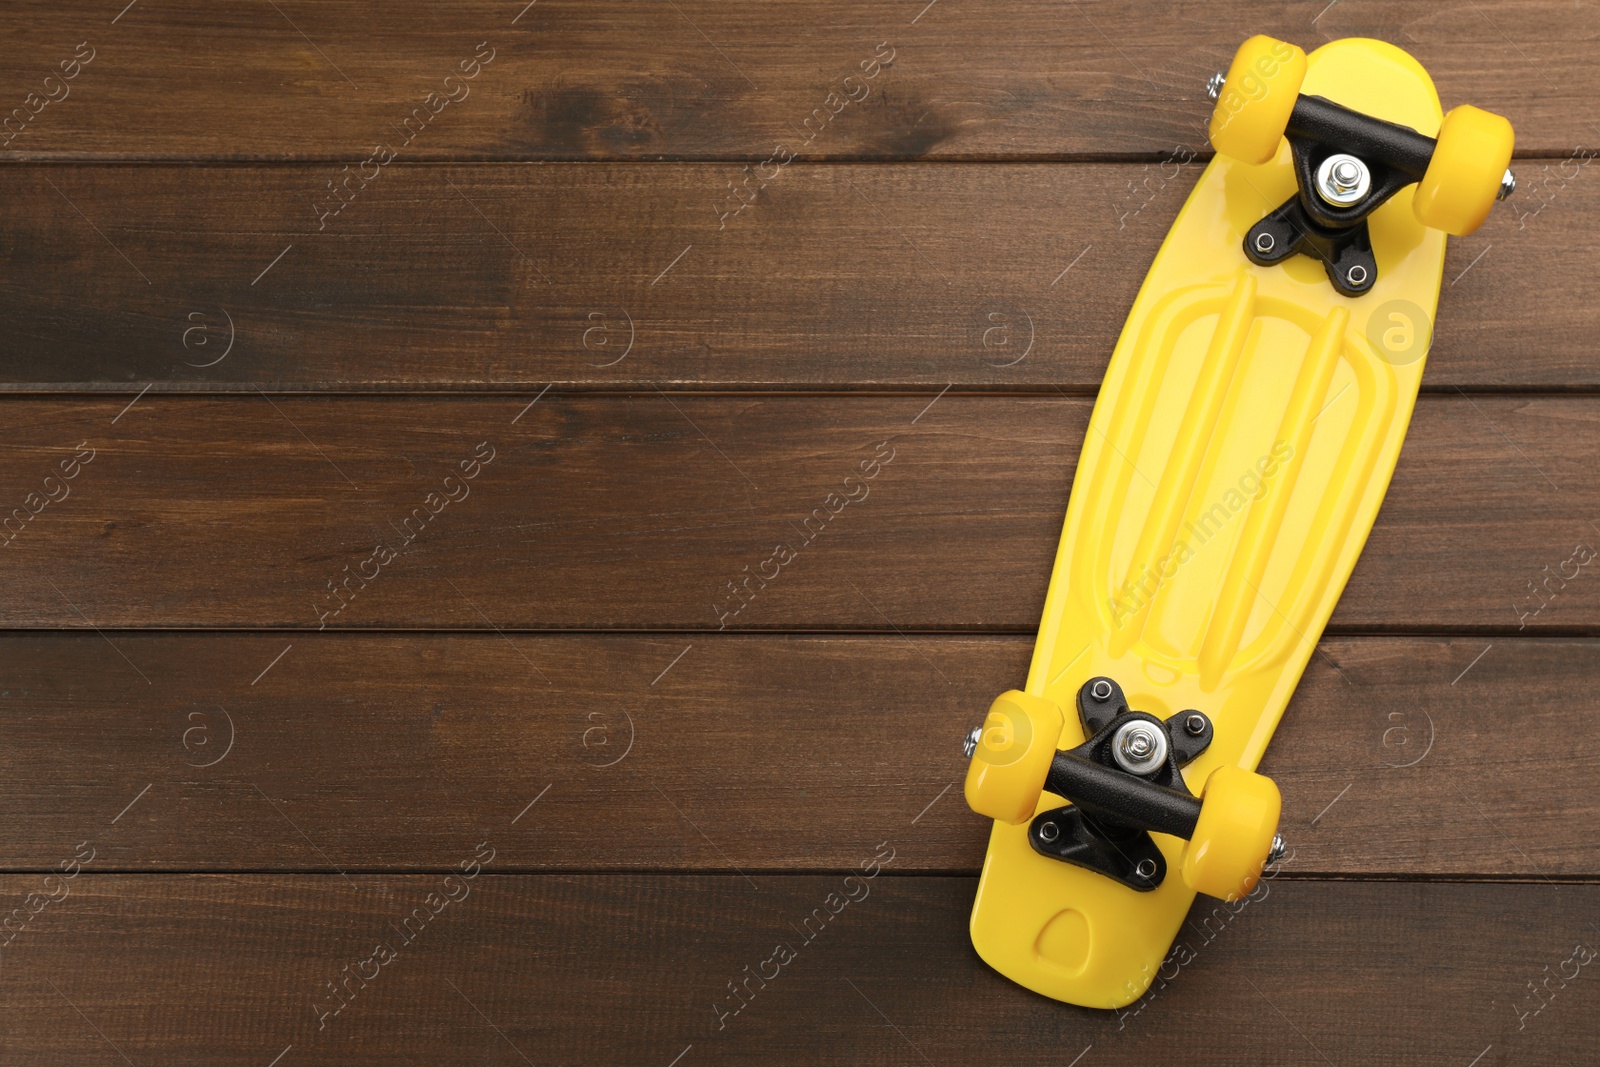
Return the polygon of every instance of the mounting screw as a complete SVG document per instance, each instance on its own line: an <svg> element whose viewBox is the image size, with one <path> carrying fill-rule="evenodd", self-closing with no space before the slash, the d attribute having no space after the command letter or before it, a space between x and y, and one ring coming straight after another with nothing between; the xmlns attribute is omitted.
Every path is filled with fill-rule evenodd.
<svg viewBox="0 0 1600 1067"><path fill-rule="evenodd" d="M1184 719L1184 727L1186 732L1192 736L1198 736L1202 734L1206 727L1206 720L1200 713L1191 713Z"/></svg>
<svg viewBox="0 0 1600 1067"><path fill-rule="evenodd" d="M1515 175L1509 168L1504 173L1499 190L1497 194L1497 200L1504 201L1514 192L1516 184Z"/></svg>
<svg viewBox="0 0 1600 1067"><path fill-rule="evenodd" d="M965 757L971 760L981 739L983 729L981 725L972 729L963 739L962 745Z"/></svg>
<svg viewBox="0 0 1600 1067"><path fill-rule="evenodd" d="M1047 842L1053 842L1059 837L1060 831L1056 823L1052 822L1041 823L1038 829L1038 834L1041 840Z"/></svg>
<svg viewBox="0 0 1600 1067"><path fill-rule="evenodd" d="M1124 724L1112 737L1112 753L1115 760L1123 769L1133 774L1144 775L1154 772L1166 762L1168 746L1166 734L1147 721L1141 719Z"/></svg>
<svg viewBox="0 0 1600 1067"><path fill-rule="evenodd" d="M1281 860L1287 851L1285 843L1281 836L1275 834L1267 858L1266 862L1269 866Z"/></svg>
<svg viewBox="0 0 1600 1067"><path fill-rule="evenodd" d="M1316 172L1316 189L1320 198L1333 206L1348 206L1362 200L1369 192L1371 181L1369 170L1361 160L1354 156L1343 153L1335 153L1322 161Z"/></svg>
<svg viewBox="0 0 1600 1067"><path fill-rule="evenodd" d="M1264 231L1258 234L1254 242L1255 247L1257 251L1263 254L1269 254L1275 246L1275 237L1269 232Z"/></svg>
<svg viewBox="0 0 1600 1067"><path fill-rule="evenodd" d="M1212 101L1217 101L1224 86L1225 82L1225 75L1219 71L1214 73L1208 80L1206 84L1206 91L1208 98Z"/></svg>
<svg viewBox="0 0 1600 1067"><path fill-rule="evenodd" d="M1099 701L1106 701L1112 694L1112 687L1111 683L1103 679L1095 682L1091 688L1091 694L1093 698Z"/></svg>
<svg viewBox="0 0 1600 1067"><path fill-rule="evenodd" d="M1353 287L1361 287L1367 282L1368 276L1368 270L1363 266L1358 264L1349 268L1346 277L1349 284Z"/></svg>
<svg viewBox="0 0 1600 1067"><path fill-rule="evenodd" d="M1156 864L1151 860L1147 858L1139 861L1134 870L1134 876L1143 881L1149 881L1153 879L1156 873Z"/></svg>

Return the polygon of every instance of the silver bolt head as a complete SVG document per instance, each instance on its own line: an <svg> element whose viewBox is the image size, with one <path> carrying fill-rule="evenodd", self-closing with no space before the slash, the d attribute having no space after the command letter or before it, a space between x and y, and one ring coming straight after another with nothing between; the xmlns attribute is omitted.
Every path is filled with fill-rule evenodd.
<svg viewBox="0 0 1600 1067"><path fill-rule="evenodd" d="M1206 724L1205 718L1197 713L1193 713L1186 717L1184 725L1186 732L1192 736L1198 736L1204 732Z"/></svg>
<svg viewBox="0 0 1600 1067"><path fill-rule="evenodd" d="M1096 682L1091 689L1091 695L1097 700L1103 701L1109 698L1112 694L1112 685L1103 679Z"/></svg>
<svg viewBox="0 0 1600 1067"><path fill-rule="evenodd" d="M983 729L981 725L973 728L962 740L964 756L970 760L973 756L981 739Z"/></svg>
<svg viewBox="0 0 1600 1067"><path fill-rule="evenodd" d="M1346 206L1356 203L1366 196L1370 189L1371 181L1370 172L1363 162L1356 157L1347 154L1337 153L1326 158L1317 168L1316 179L1316 189L1321 199L1334 206Z"/></svg>
<svg viewBox="0 0 1600 1067"><path fill-rule="evenodd" d="M1167 755L1167 738L1164 731L1141 719L1124 724L1112 737L1112 754L1117 764L1130 773L1146 775L1155 771L1165 762Z"/></svg>
<svg viewBox="0 0 1600 1067"><path fill-rule="evenodd" d="M1220 71L1214 73L1208 80L1206 84L1206 91L1208 98L1212 101L1217 101L1225 84L1225 75Z"/></svg>
<svg viewBox="0 0 1600 1067"><path fill-rule="evenodd" d="M1268 865L1275 863L1282 859L1287 850L1284 840L1280 835L1275 835L1272 842L1266 861Z"/></svg>
<svg viewBox="0 0 1600 1067"><path fill-rule="evenodd" d="M1497 200L1504 201L1514 192L1516 185L1516 181L1514 173L1508 168L1504 173L1499 190L1497 194Z"/></svg>

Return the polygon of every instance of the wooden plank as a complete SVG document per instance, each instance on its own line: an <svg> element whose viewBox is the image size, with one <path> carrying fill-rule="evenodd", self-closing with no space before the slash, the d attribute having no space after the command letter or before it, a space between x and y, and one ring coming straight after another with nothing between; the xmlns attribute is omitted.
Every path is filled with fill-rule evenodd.
<svg viewBox="0 0 1600 1067"><path fill-rule="evenodd" d="M1407 47L1431 72L1447 105L1468 102L1510 115L1525 150L1563 153L1594 131L1575 124L1600 89L1591 59L1600 22L1589 9L1551 0L1492 0L1469 10L1443 9L1419 0L1390 4L1296 5L1267 10L1241 3L1197 7L1024 0L981 6L864 0L844 10L823 0L738 5L700 0L642 8L624 0L543 0L536 5L478 0L434 7L408 2L288 2L192 8L151 3L80 6L29 0L12 4L0 67L9 71L6 108L15 116L3 149L11 158L132 159L363 159L379 141L413 158L578 159L767 158L775 141L811 158L1052 158L1160 153L1203 144L1199 128L1211 111L1202 86L1249 34L1268 33L1310 48L1336 36L1377 36ZM403 128L419 106L427 121Z"/></svg>
<svg viewBox="0 0 1600 1067"><path fill-rule="evenodd" d="M989 827L963 804L958 739L999 692L1023 682L1033 641L1028 636L625 636L116 634L79 634L12 634L0 639L0 704L6 714L0 757L0 869L49 869L64 845L90 838L101 870L447 870L467 836L509 830L502 868L793 871L849 867L862 843L893 836L905 869L977 873ZM1581 699L1600 665L1600 644L1590 640L1351 638L1322 643L1263 766L1285 792L1284 836L1296 848L1292 872L1355 877L1600 878L1600 808L1588 770L1600 756L1600 728ZM1541 750L1537 773L1520 754L1534 738L1561 738L1559 749Z"/></svg>
<svg viewBox="0 0 1600 1067"><path fill-rule="evenodd" d="M938 1064L988 1061L999 1048L1011 1064L1283 1063L1425 1062L1495 1064L1585 1062L1593 1047L1596 886L1335 883L1276 880L1232 914L1226 905L1198 905L1154 993L1124 1013L1071 1008L1028 993L985 968L965 933L973 880L889 875L911 846L864 841L850 869L809 877L495 876L332 877L100 876L84 872L56 889L69 894L34 917L6 950L7 1051L21 1061L237 1065L342 1063L658 1063ZM40 875L0 879L7 900L40 890ZM897 854L869 880L849 871L893 850ZM486 845L503 858L502 832Z"/></svg>
<svg viewBox="0 0 1600 1067"><path fill-rule="evenodd" d="M607 390L642 385L747 388L963 387L1093 394L1145 271L1198 172L1198 165L817 166L794 163L740 211L728 183L744 178L738 165L390 167L367 188L352 182L344 210L331 215L333 167L0 167L0 197L14 208L0 247L13 269L0 310L0 388L219 391L537 389L554 382ZM1583 162L1524 163L1520 189L1476 235L1452 242L1427 389L1590 388L1600 385L1587 306L1564 281L1600 273L1600 247L1576 221L1600 211L1600 187ZM1398 326L1387 303L1356 307L1356 326L1382 336Z"/></svg>
<svg viewBox="0 0 1600 1067"><path fill-rule="evenodd" d="M189 627L531 629L1031 630L1036 627L1090 403L1079 398L641 396L432 398L183 398L13 399L0 477L6 488L8 595L0 604L0 625L35 628ZM1587 632L1600 623L1600 587L1590 577L1600 492L1589 471L1600 444L1600 401L1590 397L1424 397L1379 521L1332 621L1344 630Z"/></svg>

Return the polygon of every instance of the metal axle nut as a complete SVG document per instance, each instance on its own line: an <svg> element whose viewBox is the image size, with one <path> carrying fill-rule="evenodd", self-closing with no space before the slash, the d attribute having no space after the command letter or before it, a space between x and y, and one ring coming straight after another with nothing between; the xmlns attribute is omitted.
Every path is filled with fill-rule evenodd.
<svg viewBox="0 0 1600 1067"><path fill-rule="evenodd" d="M1267 866L1273 864L1281 860L1286 853L1287 849L1283 838L1279 835L1275 835L1272 842L1266 861Z"/></svg>
<svg viewBox="0 0 1600 1067"><path fill-rule="evenodd" d="M1159 769L1166 762L1168 751L1168 741L1165 732L1157 726L1143 720L1135 720L1120 727L1113 736L1111 746L1113 758L1122 769L1136 775L1147 775Z"/></svg>

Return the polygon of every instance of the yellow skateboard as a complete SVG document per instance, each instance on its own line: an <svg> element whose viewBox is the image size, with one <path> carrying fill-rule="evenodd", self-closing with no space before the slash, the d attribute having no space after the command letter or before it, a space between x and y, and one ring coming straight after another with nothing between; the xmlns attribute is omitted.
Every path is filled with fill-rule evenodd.
<svg viewBox="0 0 1600 1067"><path fill-rule="evenodd" d="M1254 771L1366 540L1390 480L1415 401L1441 282L1446 233L1469 234L1511 189L1512 128L1504 118L1464 105L1444 116L1430 77L1409 54L1378 40L1342 39L1307 54L1278 40L1253 37L1207 88L1217 102L1209 130L1217 155L1203 173L1150 268L1111 360L1082 450L1026 688L1001 695L968 739L968 805L995 821L970 923L981 958L1010 979L1054 999L1100 1008L1122 1007L1146 992L1198 891L1232 901L1253 890L1265 864L1280 852L1278 788Z"/></svg>

